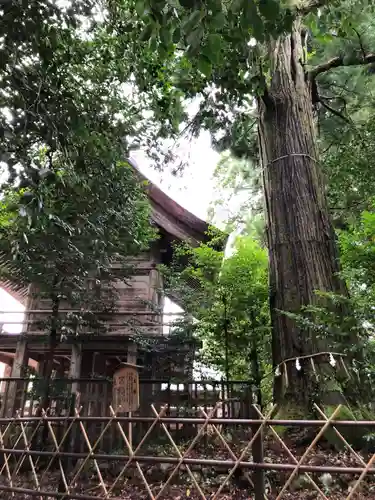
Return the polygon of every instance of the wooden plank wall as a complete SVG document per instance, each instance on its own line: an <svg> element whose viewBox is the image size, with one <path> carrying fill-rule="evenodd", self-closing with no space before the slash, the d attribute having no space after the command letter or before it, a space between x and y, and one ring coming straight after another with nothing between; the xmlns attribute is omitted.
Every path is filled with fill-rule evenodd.
<svg viewBox="0 0 375 500"><path fill-rule="evenodd" d="M162 334L162 318L163 298L160 292L162 285L162 279L157 268L158 258L150 253L146 253L130 262L136 269L134 275L124 281L120 279L113 284L117 295L114 312L105 317L105 321L107 329L107 334L122 334L127 335L135 330L139 333L150 334ZM51 314L33 314L26 311L24 331L30 334L45 334L46 329L41 323L49 318ZM28 304L28 310L50 310L52 305L50 300L39 296L37 288L32 284L29 291L30 296ZM102 303L107 300L108 295L104 287L99 293ZM61 311L72 309L67 303L60 303ZM89 333L89 327L79 329L79 333ZM89 308L90 304L84 304L84 308ZM60 318L67 314L61 313Z"/></svg>

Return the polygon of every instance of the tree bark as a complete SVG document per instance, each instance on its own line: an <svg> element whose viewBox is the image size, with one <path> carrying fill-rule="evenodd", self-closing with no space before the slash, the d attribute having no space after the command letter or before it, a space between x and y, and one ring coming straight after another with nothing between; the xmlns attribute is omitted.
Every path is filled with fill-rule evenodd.
<svg viewBox="0 0 375 500"><path fill-rule="evenodd" d="M251 376L255 388L256 396L256 403L262 410L263 406L263 402L261 386L262 378L260 370L260 366L259 361L257 343L254 339L253 344L250 353L251 372Z"/></svg>
<svg viewBox="0 0 375 500"><path fill-rule="evenodd" d="M45 410L49 407L50 397L49 398L50 392L50 382L52 375L54 363L54 359L56 348L58 342L57 337L57 331L58 315L59 311L60 301L57 294L54 294L52 300L52 306L51 325L49 337L49 346L45 361L43 372L42 374L44 387L43 389L39 411Z"/></svg>
<svg viewBox="0 0 375 500"><path fill-rule="evenodd" d="M41 417L44 409L46 412L50 404L50 386L53 369L54 358L57 344L58 316L60 304L60 300L57 292L52 293L52 306L51 325L49 337L49 345L44 364L42 375L42 392L39 406L35 416ZM43 445L48 439L49 430L47 424L45 424L40 433L36 433L33 439L32 447L37 447L34 449L41 449ZM54 281L54 289L57 284L57 277ZM35 427L37 426L37 422L35 422Z"/></svg>
<svg viewBox="0 0 375 500"><path fill-rule="evenodd" d="M302 306L317 303L316 290L342 293L345 289L337 274L339 269L334 230L329 215L325 194L325 189L318 159L314 126L312 95L312 86L304 70L300 22L296 20L291 34L280 38L270 44L271 80L267 90L259 101L259 136L263 173L270 274L270 302L273 333L273 362L277 365L287 359L327 350L329 342L316 338L312 331L299 328L295 322L279 311L299 312ZM296 370L295 363L287 363L287 377L275 378L274 397L276 401L284 400L285 396L305 404L311 397L311 390L315 380L310 362L301 362L301 371ZM282 380L288 380L288 387L282 387Z"/></svg>
<svg viewBox="0 0 375 500"><path fill-rule="evenodd" d="M223 297L224 311L224 321L223 328L224 332L225 352L225 376L227 383L230 379L230 364L229 343L229 333L228 328L229 324L229 320L227 316L227 304L226 299L227 298Z"/></svg>

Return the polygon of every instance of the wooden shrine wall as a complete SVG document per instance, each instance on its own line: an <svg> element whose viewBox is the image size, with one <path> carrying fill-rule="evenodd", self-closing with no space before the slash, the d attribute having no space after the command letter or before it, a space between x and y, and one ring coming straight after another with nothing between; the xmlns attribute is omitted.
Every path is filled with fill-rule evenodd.
<svg viewBox="0 0 375 500"><path fill-rule="evenodd" d="M106 303L115 307L107 313L99 316L100 322L90 321L80 325L67 323L71 329L77 329L77 333L95 333L117 335L135 333L149 335L158 335L163 333L162 320L163 301L162 286L162 278L158 269L158 258L151 251L129 262L136 269L133 275L124 279L116 280L113 284L116 297L111 296L108 286L99 288L96 295L101 308ZM45 334L51 317L51 313L29 313L25 310L25 326L24 331L31 335ZM28 310L35 311L51 311L52 304L51 300L38 294L36 287L31 285L29 291ZM59 308L59 318L66 318L73 309L67 302L61 301ZM87 303L83 302L81 307L86 311L93 310L93 305L89 299L93 296L92 292L87 294ZM88 287L93 287L93 281L88 281ZM120 266L118 270L119 278L121 274ZM75 310L81 308L77 305Z"/></svg>

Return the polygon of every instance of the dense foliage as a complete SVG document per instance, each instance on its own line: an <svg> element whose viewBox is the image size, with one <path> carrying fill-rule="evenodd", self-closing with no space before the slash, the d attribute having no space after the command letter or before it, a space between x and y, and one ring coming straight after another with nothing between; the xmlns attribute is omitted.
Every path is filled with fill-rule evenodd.
<svg viewBox="0 0 375 500"><path fill-rule="evenodd" d="M152 136L151 129L145 129L146 121L142 116L142 103L126 96L122 87L122 69L116 67L113 46L108 41L100 23L95 22L96 9L94 3L84 1L71 4L34 0L30 2L8 2L1 5L0 74L0 130L3 191L0 208L0 250L2 257L0 277L25 286L33 284L31 293L44 302L36 302L51 308L51 316L30 328L47 330L49 347L43 374L47 381L52 374L54 351L61 337L75 335L89 322L88 332L93 330L90 311L112 308L116 299L114 281L127 279L126 259L145 249L155 235L149 220L150 210L145 192L133 169L126 161L130 142L136 137L142 141ZM61 320L59 310L66 307L84 311ZM48 382L40 408L48 405Z"/></svg>
<svg viewBox="0 0 375 500"><path fill-rule="evenodd" d="M115 65L115 55L101 23L96 20L100 14L95 3L85 0L72 5L47 1L34 0L30 2L9 2L1 6L2 39L0 43L1 57L1 86L0 133L4 188L1 210L1 250L19 269L18 278L25 283L33 282L49 299L57 293L61 299L76 303L83 299L83 280L105 277L114 260L121 261L123 256L135 254L147 245L153 234L149 226L149 212L146 197L133 169L126 162L130 142L136 137L146 140L146 120L142 118L142 103L125 94L122 88L123 70ZM6 266L1 274L6 278Z"/></svg>
<svg viewBox="0 0 375 500"><path fill-rule="evenodd" d="M222 251L215 250L211 244L203 244L195 249L184 246L177 247L175 253L175 261L172 267L164 270L166 281L166 293L182 297L182 305L186 313L194 318L195 322L189 322L190 328L195 336L203 342L199 360L203 365L213 367L229 380L251 380L256 390L260 403L262 382L266 372L270 372L271 364L269 314L268 310L267 257L266 252L251 235L237 239L232 255L225 258Z"/></svg>

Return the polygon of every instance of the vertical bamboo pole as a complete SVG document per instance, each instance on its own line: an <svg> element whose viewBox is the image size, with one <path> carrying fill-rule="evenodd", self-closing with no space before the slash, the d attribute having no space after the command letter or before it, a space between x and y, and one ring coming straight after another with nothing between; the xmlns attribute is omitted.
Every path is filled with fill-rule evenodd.
<svg viewBox="0 0 375 500"><path fill-rule="evenodd" d="M137 363L137 346L135 343L131 343L128 348L127 357L127 362L132 365L136 365ZM128 427L128 433L130 446L133 447L133 423L129 420ZM133 412L129 412L129 417L131 417Z"/></svg>

